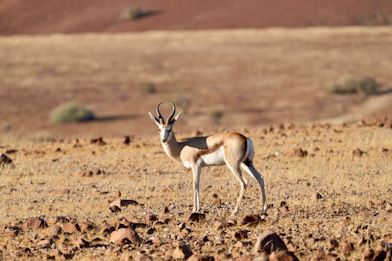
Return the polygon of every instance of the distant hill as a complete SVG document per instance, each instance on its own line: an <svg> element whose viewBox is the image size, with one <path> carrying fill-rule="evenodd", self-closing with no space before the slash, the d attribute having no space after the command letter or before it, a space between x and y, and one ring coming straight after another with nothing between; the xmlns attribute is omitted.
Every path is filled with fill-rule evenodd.
<svg viewBox="0 0 392 261"><path fill-rule="evenodd" d="M363 25L392 25L392 0L250 0L243 1L235 0L114 0L0 0L0 35L25 34L100 32L113 32L159 30L187 30L210 29L249 28L278 27L336 26Z"/></svg>

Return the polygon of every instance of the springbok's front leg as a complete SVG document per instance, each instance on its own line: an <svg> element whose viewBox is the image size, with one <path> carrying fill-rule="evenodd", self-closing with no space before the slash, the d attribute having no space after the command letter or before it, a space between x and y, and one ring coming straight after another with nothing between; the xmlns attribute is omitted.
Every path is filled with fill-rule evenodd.
<svg viewBox="0 0 392 261"><path fill-rule="evenodd" d="M199 192L200 186L200 179L201 167L196 163L192 166L193 178L193 191L194 195L193 213L198 213L201 211L200 206L200 190Z"/></svg>

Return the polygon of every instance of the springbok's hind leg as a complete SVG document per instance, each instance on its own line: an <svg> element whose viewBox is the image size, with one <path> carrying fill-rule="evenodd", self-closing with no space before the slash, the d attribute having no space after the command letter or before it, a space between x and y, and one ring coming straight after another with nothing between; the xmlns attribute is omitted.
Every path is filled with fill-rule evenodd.
<svg viewBox="0 0 392 261"><path fill-rule="evenodd" d="M238 199L234 209L232 213L232 217L233 216L238 213L240 205L244 195L247 185L247 180L243 178L239 164L231 164L230 162L226 162L226 164L230 170L239 182L240 184L240 191Z"/></svg>
<svg viewBox="0 0 392 261"><path fill-rule="evenodd" d="M251 176L257 181L260 187L262 195L262 209L261 214L265 214L267 209L267 200L265 190L264 179L261 173L258 172L251 161L248 161L244 163L241 163L241 167Z"/></svg>

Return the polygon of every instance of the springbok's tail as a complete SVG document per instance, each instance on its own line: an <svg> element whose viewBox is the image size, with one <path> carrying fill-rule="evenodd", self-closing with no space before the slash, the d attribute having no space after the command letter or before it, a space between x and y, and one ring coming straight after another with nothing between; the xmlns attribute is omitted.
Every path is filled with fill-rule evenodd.
<svg viewBox="0 0 392 261"><path fill-rule="evenodd" d="M246 151L243 159L242 162L252 162L254 157L254 148L252 140L249 138L247 138L247 142Z"/></svg>

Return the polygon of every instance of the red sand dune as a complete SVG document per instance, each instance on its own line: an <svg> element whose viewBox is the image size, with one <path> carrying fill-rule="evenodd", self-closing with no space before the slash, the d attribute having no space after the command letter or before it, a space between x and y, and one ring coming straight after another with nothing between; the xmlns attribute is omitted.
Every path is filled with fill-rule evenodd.
<svg viewBox="0 0 392 261"><path fill-rule="evenodd" d="M392 24L392 2L388 0L260 0L149 0L65 0L0 0L0 35L26 34L67 33L94 32L112 32L158 30L183 30L229 28L293 27L316 26L380 25ZM121 16L129 10L137 7L158 12L157 14L134 21L121 18Z"/></svg>

